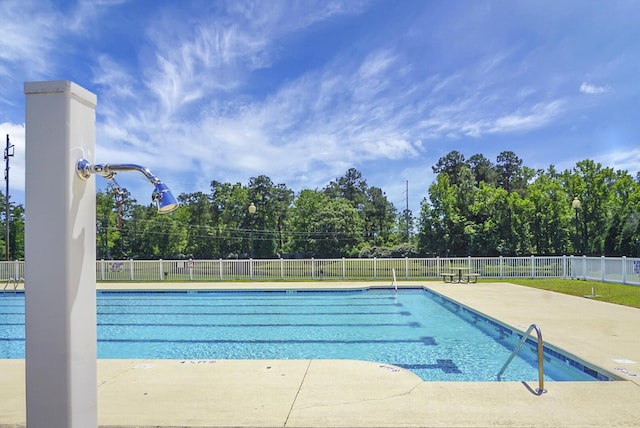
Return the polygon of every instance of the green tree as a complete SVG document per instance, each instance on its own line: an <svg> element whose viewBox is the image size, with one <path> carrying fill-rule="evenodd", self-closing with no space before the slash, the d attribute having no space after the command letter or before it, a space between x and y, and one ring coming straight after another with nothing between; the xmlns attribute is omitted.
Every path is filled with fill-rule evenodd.
<svg viewBox="0 0 640 428"><path fill-rule="evenodd" d="M315 256L322 258L340 257L353 255L357 251L358 247L362 240L361 233L363 226L363 222L357 210L345 199L335 199L322 206L316 214L315 223L313 226L313 233L316 245Z"/></svg>
<svg viewBox="0 0 640 428"><path fill-rule="evenodd" d="M9 260L24 260L24 237L25 215L24 205L20 204L15 205L10 203L10 237L9 241L10 243Z"/></svg>
<svg viewBox="0 0 640 428"><path fill-rule="evenodd" d="M415 220L413 216L413 212L409 209L404 208L397 218L397 235L401 237L401 241L405 243L409 243L412 239L412 231L414 230L415 224L414 225Z"/></svg>
<svg viewBox="0 0 640 428"><path fill-rule="evenodd" d="M249 257L250 253L252 227L255 227L254 220L248 211L251 202L248 188L240 183L222 183L214 180L211 184L212 193L211 198L213 206L213 217L216 236L219 242L218 250L221 258L242 256Z"/></svg>
<svg viewBox="0 0 640 428"><path fill-rule="evenodd" d="M573 228L571 207L567 202L570 198L562 184L558 174L552 165L547 171L540 171L535 180L528 188L528 199L533 203L534 211L531 228L533 238L534 252L538 254L566 254L571 247L572 237L571 228Z"/></svg>
<svg viewBox="0 0 640 428"><path fill-rule="evenodd" d="M605 248L604 244L611 206L608 205L611 189L615 180L615 174L612 168L603 168L601 164L590 160L584 160L578 162L573 170L564 172L562 176L568 195L578 197L582 203L579 212L579 229L581 229L580 246L581 252L588 255L603 255ZM565 204L570 205L571 200L567 200Z"/></svg>
<svg viewBox="0 0 640 428"><path fill-rule="evenodd" d="M508 212L509 208L508 194L506 190L481 182L480 186L475 196L475 200L470 209L475 219L474 234L473 242L471 246L473 255L479 255L496 256L512 252L512 242L510 241L511 229Z"/></svg>
<svg viewBox="0 0 640 428"><path fill-rule="evenodd" d="M293 199L293 192L283 184L275 185L269 177L262 175L255 178L250 179L248 188L250 201L256 205L256 213L251 216L252 228L254 235L254 250L257 257L271 258L280 256L284 250L284 227L290 205Z"/></svg>
<svg viewBox="0 0 640 428"><path fill-rule="evenodd" d="M187 211L183 206L170 214L158 215L155 205L151 204L146 206L137 205L133 207L131 218L127 223L127 232L131 250L131 258L140 259L175 259L184 258L184 252L187 246L188 238L188 228L185 222Z"/></svg>
<svg viewBox="0 0 640 428"><path fill-rule="evenodd" d="M155 258L154 243L150 238L150 234L147 230L147 219L154 215L153 211L147 207L139 205L134 205L132 211L130 219L126 224L126 232L130 249L129 258L138 259L151 259Z"/></svg>
<svg viewBox="0 0 640 428"><path fill-rule="evenodd" d="M105 191L98 191L96 194L96 225L97 229L96 240L96 252L98 259L113 259L112 250L120 236L120 233L117 227L118 216L115 196L118 191L114 184L109 183Z"/></svg>
<svg viewBox="0 0 640 428"><path fill-rule="evenodd" d="M362 211L364 222L365 235L364 239L371 245L387 245L391 243L391 239L396 217L396 210L392 203L389 202L381 188L375 187L370 187L366 189L366 198Z"/></svg>
<svg viewBox="0 0 640 428"><path fill-rule="evenodd" d="M316 216L320 209L329 202L330 198L324 193L312 190L302 190L295 199L289 215L288 224L288 228L290 232L289 251L301 257L310 257L314 255L316 250L315 239L310 233L315 227Z"/></svg>
<svg viewBox="0 0 640 428"><path fill-rule="evenodd" d="M290 209L294 199L294 191L288 188L283 184L278 184L275 190L277 219L278 245L277 247L279 251L284 252L286 247L286 236L285 236L287 220L289 215Z"/></svg>
<svg viewBox="0 0 640 428"><path fill-rule="evenodd" d="M184 253L186 256L199 259L206 259L218 256L217 242L213 226L213 207L209 195L202 192L194 192L196 193L183 194L179 195L178 199L181 205L181 209L185 210L186 223L188 226L186 247Z"/></svg>
<svg viewBox="0 0 640 428"><path fill-rule="evenodd" d="M368 186L366 182L363 178L361 172L354 168L350 168L343 176L334 181L330 182L328 186L324 189L324 193L331 198L335 199L339 198L343 198L350 202L359 212L363 207L367 199L366 193Z"/></svg>
<svg viewBox="0 0 640 428"><path fill-rule="evenodd" d="M533 238L531 227L535 211L535 205L528 199L521 197L518 192L513 192L508 195L509 213L510 213L509 220L509 238L513 243L513 249L507 254L517 256L530 255L534 253Z"/></svg>
<svg viewBox="0 0 640 428"><path fill-rule="evenodd" d="M25 221L23 205L12 203L10 197L9 208L9 255L8 253L9 260L19 260L24 259L24 225ZM3 220L0 226L2 228L0 244L0 249L1 259L5 261L6 255L6 228L7 224L6 201L4 194L0 191L0 205L3 213L2 218Z"/></svg>
<svg viewBox="0 0 640 428"><path fill-rule="evenodd" d="M363 222L357 210L353 207L351 202L343 198L333 199L324 193L310 190L303 190L294 201L289 222L291 233L291 239L290 243L291 251L304 257L340 257L354 254L362 241Z"/></svg>
<svg viewBox="0 0 640 428"><path fill-rule="evenodd" d="M447 257L451 255L459 255L464 253L466 249L464 234L465 220L461 215L457 198L457 186L451 184L449 174L441 172L434 183L429 188L429 200L425 199L421 204L420 224L418 235L418 249L421 254L441 255Z"/></svg>
<svg viewBox="0 0 640 428"><path fill-rule="evenodd" d="M615 175L615 180L611 188L608 204L610 208L604 243L604 253L607 255L621 255L638 256L638 245L640 242L640 185L625 171L618 171Z"/></svg>
<svg viewBox="0 0 640 428"><path fill-rule="evenodd" d="M437 161L436 165L432 167L433 173L437 175L444 173L449 177L449 182L453 185L457 185L460 172L463 166L468 166L464 156L459 152L454 150L442 157Z"/></svg>
<svg viewBox="0 0 640 428"><path fill-rule="evenodd" d="M479 188L481 182L485 182L486 184L493 185L497 183L497 172L494 165L491 161L481 154L475 154L468 159L468 163L475 177L476 184Z"/></svg>
<svg viewBox="0 0 640 428"><path fill-rule="evenodd" d="M522 166L523 161L512 151L503 151L497 156L496 163L497 181L499 186L503 188L508 192L516 191L523 192L526 188L527 183L525 171Z"/></svg>

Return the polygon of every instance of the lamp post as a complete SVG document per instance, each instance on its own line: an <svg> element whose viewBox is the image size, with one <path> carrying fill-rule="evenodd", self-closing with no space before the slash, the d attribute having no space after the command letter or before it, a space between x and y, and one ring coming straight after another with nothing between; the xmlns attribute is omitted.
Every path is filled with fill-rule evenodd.
<svg viewBox="0 0 640 428"><path fill-rule="evenodd" d="M579 250L580 245L579 234L579 217L578 213L581 206L581 201L576 197L575 196L572 202L572 207L575 211L575 249L577 253Z"/></svg>
<svg viewBox="0 0 640 428"><path fill-rule="evenodd" d="M254 218L254 213L255 215L257 209L253 202L249 205L248 209L251 219L251 224L250 245L250 258L252 259L254 255L253 252L253 243L254 223L255 225Z"/></svg>

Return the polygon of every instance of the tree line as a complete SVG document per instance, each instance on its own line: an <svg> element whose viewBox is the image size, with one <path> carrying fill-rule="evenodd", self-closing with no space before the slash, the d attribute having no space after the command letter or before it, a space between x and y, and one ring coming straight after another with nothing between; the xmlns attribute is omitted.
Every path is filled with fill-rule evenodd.
<svg viewBox="0 0 640 428"><path fill-rule="evenodd" d="M523 161L512 151L501 152L493 162L479 153L467 158L458 151L451 151L431 167L436 177L427 190L417 218L409 209L397 210L380 187L370 186L355 167L321 189L306 189L296 193L284 184L276 184L267 176L252 177L247 184L212 181L208 192L185 193L178 196L181 207L170 215L158 215L153 205L140 205L126 189L118 189L110 184L96 195L96 256L103 259L253 258L305 257L326 258L344 257L491 256L574 254L640 256L640 174L633 178L627 171L617 171L590 160L579 161L572 169L558 172L553 165L546 170L534 170L523 165ZM24 255L24 207L10 203L10 259L22 259ZM0 242L5 251L5 239Z"/></svg>
<svg viewBox="0 0 640 428"><path fill-rule="evenodd" d="M143 259L168 258L185 258L208 259L214 258L343 257L357 257L366 246L394 247L394 254L406 247L398 244L409 241L403 221L398 218L396 210L380 188L368 185L357 169L349 169L345 174L320 190L303 190L298 194L283 184L276 184L268 177L263 175L251 178L247 184L212 181L209 193L197 192L178 195L180 208L170 215L158 216L153 206L139 206L126 190L120 191L111 186L97 194L97 253L99 258L112 259L132 258ZM413 255L403 253L401 257Z"/></svg>
<svg viewBox="0 0 640 428"><path fill-rule="evenodd" d="M428 198L423 202L419 219L418 248L423 254L492 256L503 255L556 254L617 255L638 256L640 252L640 173L634 178L626 171L617 171L590 160L579 161L572 169L558 172L553 165L546 170L534 170L522 165L522 160L510 151L499 153L495 164L482 155L476 154L467 159L459 152L453 151L440 159L432 169L438 176L428 189Z"/></svg>

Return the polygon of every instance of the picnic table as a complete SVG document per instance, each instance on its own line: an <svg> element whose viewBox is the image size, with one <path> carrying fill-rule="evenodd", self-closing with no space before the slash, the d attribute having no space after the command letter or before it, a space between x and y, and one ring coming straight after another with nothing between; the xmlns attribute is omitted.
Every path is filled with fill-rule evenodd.
<svg viewBox="0 0 640 428"><path fill-rule="evenodd" d="M441 274L444 282L448 282L447 280L448 278L452 283L457 276L457 283L468 282L476 282L481 274L475 273L471 273L469 267L457 266L459 267L450 267L451 272L442 272ZM466 281L462 280L466 277Z"/></svg>
<svg viewBox="0 0 640 428"><path fill-rule="evenodd" d="M455 272L457 272L458 281L456 282L461 283L462 281L463 271L466 271L468 274L469 268L470 267L451 267L450 269Z"/></svg>

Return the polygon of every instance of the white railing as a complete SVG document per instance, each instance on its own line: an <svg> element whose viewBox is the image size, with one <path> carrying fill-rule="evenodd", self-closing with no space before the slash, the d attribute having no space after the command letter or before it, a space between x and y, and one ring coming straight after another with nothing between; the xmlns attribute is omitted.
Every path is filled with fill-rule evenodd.
<svg viewBox="0 0 640 428"><path fill-rule="evenodd" d="M100 281L173 281L300 280L391 280L394 269L398 280L434 280L442 278L440 273L449 271L452 266L465 267L484 278L567 278L640 285L640 259L623 257L549 256L532 256L528 257L477 257L374 259L253 259L231 260L220 259L212 260L97 260L96 265L96 278ZM24 277L24 262L20 261L0 262L0 282L10 278Z"/></svg>
<svg viewBox="0 0 640 428"><path fill-rule="evenodd" d="M15 261L8 261L0 262L0 281L6 282L10 279L17 278L25 278L24 269L24 261Z"/></svg>

